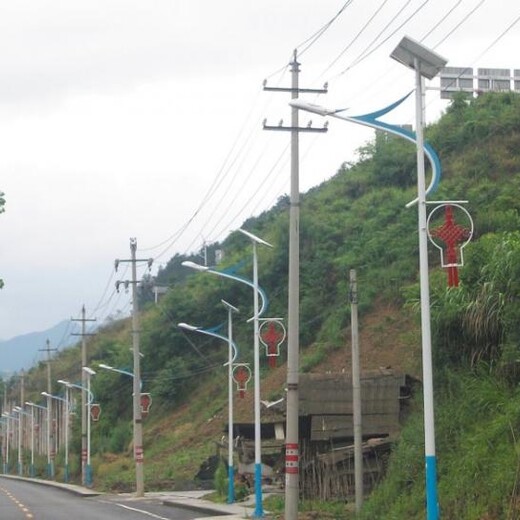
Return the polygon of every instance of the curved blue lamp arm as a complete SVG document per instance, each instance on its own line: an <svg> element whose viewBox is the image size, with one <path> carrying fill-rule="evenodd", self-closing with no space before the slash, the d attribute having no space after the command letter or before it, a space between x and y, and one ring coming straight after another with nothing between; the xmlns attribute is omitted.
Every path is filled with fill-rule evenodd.
<svg viewBox="0 0 520 520"><path fill-rule="evenodd" d="M250 280L241 276L234 274L234 269L232 268L225 270L218 271L210 268L207 271L214 274L230 279L241 282L249 286L254 290L256 285ZM264 290L258 285L258 293L261 299L261 307L258 313L259 317L262 316L267 309L269 303L268 298Z"/></svg>
<svg viewBox="0 0 520 520"><path fill-rule="evenodd" d="M349 116L341 114L342 110L328 113L327 115L359 124L391 133L415 143L417 139L415 132L407 130L399 126L379 121L378 118L389 112L398 106L410 96L412 91L397 101L377 111L368 114L356 116ZM432 167L432 177L429 185L426 190L426 195L435 192L440 181L442 170L440 161L436 153L429 143L424 142L424 151ZM417 203L417 198L407 204L408 207Z"/></svg>
<svg viewBox="0 0 520 520"><path fill-rule="evenodd" d="M205 334L222 340L229 343L229 338L218 333L215 331L220 329L221 325L212 329L207 329L197 328L196 331ZM231 344L233 351L233 355L231 363L234 363L238 355L238 349L235 342L232 339ZM225 362L224 366L228 365L229 362Z"/></svg>

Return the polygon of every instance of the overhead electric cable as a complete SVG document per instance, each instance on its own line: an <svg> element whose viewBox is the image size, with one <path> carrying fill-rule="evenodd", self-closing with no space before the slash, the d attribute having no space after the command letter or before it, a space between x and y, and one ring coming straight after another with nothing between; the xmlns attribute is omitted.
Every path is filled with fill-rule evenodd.
<svg viewBox="0 0 520 520"><path fill-rule="evenodd" d="M513 21L488 47L475 59L478 60L483 56L503 38L520 20L520 15L513 20Z"/></svg>
<svg viewBox="0 0 520 520"><path fill-rule="evenodd" d="M423 36L420 41L422 42L446 20L451 14L462 2L462 0L458 0L458 2L453 6L451 8L430 30L424 35Z"/></svg>
<svg viewBox="0 0 520 520"><path fill-rule="evenodd" d="M287 152L289 148L289 142L279 155L275 163L271 168L267 178L275 172L277 166ZM230 221L231 222L235 221L248 205L251 201L256 195L256 190L251 197L249 197L234 215ZM215 225L209 232L210 237L215 231Z"/></svg>
<svg viewBox="0 0 520 520"><path fill-rule="evenodd" d="M430 0L426 0L407 18L392 32L376 46L373 49L369 50L372 45L376 42L379 37L390 25L410 2L412 0L407 0L406 4L403 7L392 19L371 43L358 56L348 67L338 74L338 76L344 74L367 58L377 50L412 19Z"/></svg>
<svg viewBox="0 0 520 520"><path fill-rule="evenodd" d="M467 22L470 17L483 5L486 0L482 0L454 27L451 31L450 31L438 42L434 45L433 44L432 49L435 49L441 44L449 37L462 25Z"/></svg>
<svg viewBox="0 0 520 520"><path fill-rule="evenodd" d="M324 76L337 62L350 48L357 40L375 18L381 11L385 5L389 0L384 0L368 20L353 38L343 49L339 54L327 67L320 75L320 78Z"/></svg>
<svg viewBox="0 0 520 520"><path fill-rule="evenodd" d="M140 249L138 251L148 251L157 249L170 242L173 240L177 240L187 227L198 215L206 203L212 196L215 188L221 180L221 176L225 174L226 166L237 146L243 134L245 127L249 120L256 104L256 100L262 91L260 90L257 94L255 100L252 104L249 112L245 118L237 135L219 170L216 175L213 181L210 185L198 206L188 221L169 237L161 242L151 247Z"/></svg>
<svg viewBox="0 0 520 520"><path fill-rule="evenodd" d="M347 0L335 16L317 31L303 42L296 46L296 48L300 57L320 39L321 37L339 17L345 10L348 6L352 4L354 0ZM300 48L303 47L303 49Z"/></svg>

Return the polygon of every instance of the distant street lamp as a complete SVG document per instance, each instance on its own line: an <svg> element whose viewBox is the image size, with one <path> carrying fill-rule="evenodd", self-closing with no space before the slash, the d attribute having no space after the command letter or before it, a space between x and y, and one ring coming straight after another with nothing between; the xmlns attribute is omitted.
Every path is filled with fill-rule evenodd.
<svg viewBox="0 0 520 520"><path fill-rule="evenodd" d="M34 455L34 436L35 432L34 413L35 408L43 410L47 413L47 431L49 427L48 422L48 410L45 406L38 405L32 402L24 402L27 406L31 407L31 422L32 440L31 459L30 476L33 477L35 476ZM47 441L47 461L48 467L50 464L49 441Z"/></svg>
<svg viewBox="0 0 520 520"><path fill-rule="evenodd" d="M2 454L3 463L2 474L8 474L9 456L9 433L10 435L9 426L9 421L7 416L3 413L0 418L0 422L3 426L4 424L3 433Z"/></svg>
<svg viewBox="0 0 520 520"><path fill-rule="evenodd" d="M88 411L87 416L87 457L85 469L85 482L87 487L91 487L93 483L93 478L91 462L91 411L93 399L93 395L91 391L91 376L97 373L89 367L84 366L82 369L83 373L85 373L87 377L87 389L86 387L87 395L89 396L87 404Z"/></svg>
<svg viewBox="0 0 520 520"><path fill-rule="evenodd" d="M68 438L68 416L69 412L68 407L68 392L66 392L66 398L54 395L47 392L41 392L41 395L46 397L50 399L54 399L65 403L65 450L64 473L64 481L67 482L68 480L68 457L69 453Z"/></svg>
<svg viewBox="0 0 520 520"><path fill-rule="evenodd" d="M221 339L228 343L228 436L228 503L234 503L235 499L234 477L233 456L233 364L237 355L237 348L232 337L232 316L233 312L239 313L239 310L224 300L221 301L228 311L228 337L223 336L213 331L189 325L185 323L179 323L178 326L183 329L201 333Z"/></svg>
<svg viewBox="0 0 520 520"><path fill-rule="evenodd" d="M58 380L58 383L65 385L66 389L67 412L66 419L66 446L68 446L68 439L70 399L69 389L73 388L78 389L87 395L87 397L85 406L87 407L87 430L86 434L87 438L85 471L84 484L89 487L93 484L92 473L92 469L90 460L91 431L90 425L91 417L91 404L92 406L94 396L90 389L90 376L95 375L95 371L94 371L88 367L82 367L82 373L86 375L87 387L64 380ZM67 447L66 458L66 482L69 478L68 467L68 449Z"/></svg>
<svg viewBox="0 0 520 520"><path fill-rule="evenodd" d="M18 435L17 440L18 448L17 446L18 456L18 461L17 465L18 467L17 471L19 476L23 476L23 464L22 441L22 419L19 407L13 407L12 413L18 414L17 418L14 417L12 418L18 421L18 430L17 428Z"/></svg>
<svg viewBox="0 0 520 520"><path fill-rule="evenodd" d="M260 518L264 516L262 501L262 473L261 450L260 385L260 368L259 353L260 349L259 332L259 318L264 311L267 304L267 298L258 283L258 271L257 248L258 244L272 247L272 245L249 232L240 228L239 231L250 239L253 247L253 281L222 271L215 270L187 261L183 262L182 265L244 283L253 288L253 296L254 314L252 319L254 326L254 400L255 434L255 505L254 516ZM259 310L259 294L262 299L262 306Z"/></svg>
<svg viewBox="0 0 520 520"><path fill-rule="evenodd" d="M131 372L126 370L120 369L102 363L97 366L100 368L111 371L129 376L133 378L134 376L135 375Z"/></svg>
<svg viewBox="0 0 520 520"><path fill-rule="evenodd" d="M58 380L57 382L66 386L65 393L65 452L64 482L68 482L70 477L69 468L69 450L70 410L70 391L69 393L70 383L63 380Z"/></svg>
<svg viewBox="0 0 520 520"><path fill-rule="evenodd" d="M405 36L391 54L392 58L405 65L415 70L416 92L417 175L418 197L418 218L421 308L422 353L423 375L425 447L427 520L436 520L440 517L437 491L437 478L435 444L433 388L433 376L431 342L429 279L428 267L426 198L425 177L423 123L423 77L430 79L436 76L446 64L447 60L414 40Z"/></svg>
<svg viewBox="0 0 520 520"><path fill-rule="evenodd" d="M11 421L19 421L19 419L13 416L7 412L3 412L1 416L5 418L7 427L6 432L6 458L4 472L7 474L9 470L9 458L10 442L9 442L11 434Z"/></svg>
<svg viewBox="0 0 520 520"><path fill-rule="evenodd" d="M22 465L23 461L23 457L21 456L22 448L22 421L20 416L20 428L19 451L20 452L19 459L19 475L22 476L23 474L23 469ZM15 406L13 410L14 411L19 414L31 417L31 415L27 412L20 406ZM34 454L34 436L32 431L31 433L31 467L33 466Z"/></svg>

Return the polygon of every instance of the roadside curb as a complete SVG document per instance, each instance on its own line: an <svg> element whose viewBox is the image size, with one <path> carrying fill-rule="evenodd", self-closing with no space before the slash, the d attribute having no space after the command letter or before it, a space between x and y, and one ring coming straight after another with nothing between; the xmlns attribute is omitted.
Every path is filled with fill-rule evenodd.
<svg viewBox="0 0 520 520"><path fill-rule="evenodd" d="M91 489L76 485L72 484L62 483L54 481L41 479L31 478L5 474L0 474L1 477L14 480L18 480L52 487L63 490L76 495L86 498L100 495L103 493L95 491Z"/></svg>
<svg viewBox="0 0 520 520"><path fill-rule="evenodd" d="M173 506L205 514L214 515L215 518L229 518L238 519L251 518L253 512L251 508L246 505L232 504L214 504L206 500L188 497L176 497L172 498L164 498L162 501L162 505Z"/></svg>

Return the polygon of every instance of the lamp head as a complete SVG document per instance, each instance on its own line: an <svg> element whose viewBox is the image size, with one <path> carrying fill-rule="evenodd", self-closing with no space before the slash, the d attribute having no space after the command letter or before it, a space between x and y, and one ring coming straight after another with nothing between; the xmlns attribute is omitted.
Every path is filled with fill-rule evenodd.
<svg viewBox="0 0 520 520"><path fill-rule="evenodd" d="M182 265L199 271L207 271L209 268L207 266L203 266L194 262L190 261L184 261L180 264Z"/></svg>
<svg viewBox="0 0 520 520"><path fill-rule="evenodd" d="M289 105L295 108L323 116L333 115L341 111L346 109L333 110L335 109L330 109L311 103L299 100L300 99L296 99L289 102Z"/></svg>
<svg viewBox="0 0 520 520"><path fill-rule="evenodd" d="M186 330L195 331L199 329L199 327L196 327L183 322L179 323L178 322L178 327Z"/></svg>
<svg viewBox="0 0 520 520"><path fill-rule="evenodd" d="M86 366L82 367L82 370L89 375L94 375L97 373L94 370Z"/></svg>
<svg viewBox="0 0 520 520"><path fill-rule="evenodd" d="M223 299L221 299L221 303L229 310L238 313L240 312L239 309L229 303Z"/></svg>
<svg viewBox="0 0 520 520"><path fill-rule="evenodd" d="M255 235L241 228L237 230L255 242L269 247L273 247L271 244L261 239Z"/></svg>

